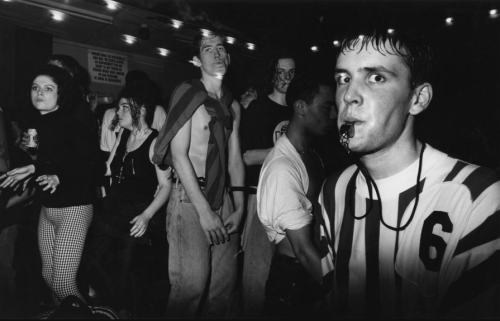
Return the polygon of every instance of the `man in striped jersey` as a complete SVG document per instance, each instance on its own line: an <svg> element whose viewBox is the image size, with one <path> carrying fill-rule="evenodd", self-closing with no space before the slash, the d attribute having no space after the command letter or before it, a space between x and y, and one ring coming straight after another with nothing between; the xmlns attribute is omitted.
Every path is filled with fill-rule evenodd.
<svg viewBox="0 0 500 321"><path fill-rule="evenodd" d="M325 280L333 284L331 295L333 314L343 317L499 317L500 235L500 182L492 171L451 157L418 140L414 133L415 117L429 106L433 93L429 78L431 60L430 49L421 40L398 33L375 32L369 35L357 36L344 40L336 63L335 78L337 83L336 102L339 110L338 125L343 146L355 156L357 163L325 180L319 199L324 219L321 234L325 246L322 253L322 264Z"/></svg>

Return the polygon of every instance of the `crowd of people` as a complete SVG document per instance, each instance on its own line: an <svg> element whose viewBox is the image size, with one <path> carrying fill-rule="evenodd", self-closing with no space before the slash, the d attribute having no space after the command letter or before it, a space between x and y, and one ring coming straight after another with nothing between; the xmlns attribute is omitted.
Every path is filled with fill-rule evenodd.
<svg viewBox="0 0 500 321"><path fill-rule="evenodd" d="M101 107L90 92L83 68L70 56L56 55L32 74L26 93L34 114L20 127L6 121L0 108L0 237L1 273L0 318L19 317L22 306L12 300L17 296L14 257L17 229L7 218L23 211L36 218L40 272L49 300L33 318L277 318L500 318L500 237L496 223L500 214L500 179L494 171L450 157L417 137L414 130L418 116L432 104L432 54L424 39L411 35L375 30L362 36L347 36L340 45L332 78L303 69L294 55L285 51L270 61L263 86L248 86L239 103L223 81L231 62L224 34L197 35L192 43L193 63L200 71L200 78L184 80L173 90L168 106L162 106L159 86L140 69L128 72L125 86L114 103ZM339 139L328 143L341 148L349 164L333 171L325 162L318 140L335 131ZM36 129L35 141L27 130Z"/></svg>

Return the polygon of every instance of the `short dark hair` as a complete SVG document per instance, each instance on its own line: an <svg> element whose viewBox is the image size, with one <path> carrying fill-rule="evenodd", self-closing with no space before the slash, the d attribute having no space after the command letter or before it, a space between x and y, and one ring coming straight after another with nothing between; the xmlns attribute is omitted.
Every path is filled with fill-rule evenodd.
<svg viewBox="0 0 500 321"><path fill-rule="evenodd" d="M160 92L160 88L154 81L147 79L143 79L126 86L122 91L119 97L128 100L130 107L130 112L132 116L132 126L140 130L140 124L139 120L140 116L140 107L144 106L146 110L145 119L146 124L151 127L154 117L155 109L160 99L161 94Z"/></svg>
<svg viewBox="0 0 500 321"><path fill-rule="evenodd" d="M392 54L401 56L404 62L408 68L410 73L410 88L413 89L422 84L431 80L433 57L432 51L428 43L422 37L418 37L402 31L395 31L390 34L387 30L379 29L374 29L369 33L361 35L349 35L344 38L340 46L339 54L355 50L356 45L361 41L361 46L360 51L371 44L373 48L382 54Z"/></svg>
<svg viewBox="0 0 500 321"><path fill-rule="evenodd" d="M321 86L328 86L334 88L333 81L325 77L319 75L315 73L307 73L300 76L295 77L291 82L287 90L286 99L287 106L292 107L295 102L301 100L308 104L312 103L315 97L319 92Z"/></svg>
<svg viewBox="0 0 500 321"><path fill-rule="evenodd" d="M33 82L38 76L46 76L50 78L57 86L57 103L60 109L67 111L73 109L75 106L77 97L76 96L75 83L69 73L65 70L61 68L51 64L47 64L42 66L34 72L29 83L30 88L29 92L31 96L31 90Z"/></svg>
<svg viewBox="0 0 500 321"><path fill-rule="evenodd" d="M226 48L227 51L227 48L225 44L226 40L226 36L223 34L217 31L213 32L212 31L206 36L205 37L204 33L198 33L194 38L192 44L192 54L197 57L199 58L200 56L200 50L204 40L207 39L211 39L216 37L220 37L221 38L225 48Z"/></svg>
<svg viewBox="0 0 500 321"><path fill-rule="evenodd" d="M147 80L150 78L149 77L146 72L136 69L138 70L134 70L128 71L125 77L125 85L130 85L138 81L143 80Z"/></svg>

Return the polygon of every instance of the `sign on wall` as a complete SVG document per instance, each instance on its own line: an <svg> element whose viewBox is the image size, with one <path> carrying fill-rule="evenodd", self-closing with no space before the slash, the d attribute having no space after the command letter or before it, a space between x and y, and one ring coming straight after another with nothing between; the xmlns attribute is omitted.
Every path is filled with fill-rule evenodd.
<svg viewBox="0 0 500 321"><path fill-rule="evenodd" d="M90 49L88 49L88 70L92 81L95 82L119 85L125 85L125 76L128 71L128 65L127 56Z"/></svg>

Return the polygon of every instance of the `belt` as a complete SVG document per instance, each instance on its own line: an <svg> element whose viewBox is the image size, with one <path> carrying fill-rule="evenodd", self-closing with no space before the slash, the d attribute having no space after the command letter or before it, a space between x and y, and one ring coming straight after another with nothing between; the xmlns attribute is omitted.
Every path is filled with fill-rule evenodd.
<svg viewBox="0 0 500 321"><path fill-rule="evenodd" d="M229 187L229 192L238 191L242 191L248 194L256 194L257 188L253 187Z"/></svg>
<svg viewBox="0 0 500 321"><path fill-rule="evenodd" d="M203 177L197 177L197 180L200 187L205 187L205 178ZM172 177L172 183L175 184L181 184L181 182L179 178L177 177Z"/></svg>

